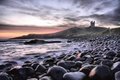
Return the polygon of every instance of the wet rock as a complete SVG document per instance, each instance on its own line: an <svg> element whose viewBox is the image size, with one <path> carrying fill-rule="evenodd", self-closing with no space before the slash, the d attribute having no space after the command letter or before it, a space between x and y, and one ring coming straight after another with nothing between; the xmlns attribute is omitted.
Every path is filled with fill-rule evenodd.
<svg viewBox="0 0 120 80"><path fill-rule="evenodd" d="M19 64L15 61L4 61L5 64L10 64L15 65Z"/></svg>
<svg viewBox="0 0 120 80"><path fill-rule="evenodd" d="M74 72L78 71L81 67L82 66L82 62L81 61L77 61L76 60L75 65L72 66L69 70L70 72Z"/></svg>
<svg viewBox="0 0 120 80"><path fill-rule="evenodd" d="M72 68L68 71L73 72L77 72L79 70L75 68Z"/></svg>
<svg viewBox="0 0 120 80"><path fill-rule="evenodd" d="M32 63L26 63L21 66L23 67L31 67Z"/></svg>
<svg viewBox="0 0 120 80"><path fill-rule="evenodd" d="M89 65L91 65L91 64L84 62L82 63L82 67Z"/></svg>
<svg viewBox="0 0 120 80"><path fill-rule="evenodd" d="M111 59L112 60L116 55L116 53L112 51L108 51L110 52L106 53L106 55L104 55L104 58L107 59Z"/></svg>
<svg viewBox="0 0 120 80"><path fill-rule="evenodd" d="M23 68L23 72L24 70L27 77L32 77L34 75L35 71L32 67L26 67L24 68L25 67L21 68L21 73Z"/></svg>
<svg viewBox="0 0 120 80"><path fill-rule="evenodd" d="M68 60L72 61L76 59L77 58L73 55L64 60Z"/></svg>
<svg viewBox="0 0 120 80"><path fill-rule="evenodd" d="M35 70L35 71L37 74L41 74L45 73L47 69L46 68L46 67L42 65L38 65Z"/></svg>
<svg viewBox="0 0 120 80"><path fill-rule="evenodd" d="M8 63L9 64L5 64L6 67L5 70L8 70L12 68L13 67L15 67L13 65Z"/></svg>
<svg viewBox="0 0 120 80"><path fill-rule="evenodd" d="M7 68L11 68L18 65L19 64L15 61L5 61L4 64L6 67Z"/></svg>
<svg viewBox="0 0 120 80"><path fill-rule="evenodd" d="M6 66L3 64L1 64L0 67L0 71L4 69Z"/></svg>
<svg viewBox="0 0 120 80"><path fill-rule="evenodd" d="M7 72L7 73L13 77L14 79L19 80L17 77L19 74L19 68L13 68L11 69Z"/></svg>
<svg viewBox="0 0 120 80"><path fill-rule="evenodd" d="M120 71L119 71L115 73L115 80L120 80Z"/></svg>
<svg viewBox="0 0 120 80"><path fill-rule="evenodd" d="M80 72L67 72L69 73L65 73L63 77L64 79L65 80L85 80L86 76L84 73Z"/></svg>
<svg viewBox="0 0 120 80"><path fill-rule="evenodd" d="M86 65L82 67L82 69L81 67L79 71L84 73L88 76L91 71L95 66L96 65Z"/></svg>
<svg viewBox="0 0 120 80"><path fill-rule="evenodd" d="M68 39L67 43L71 43L73 41L69 40Z"/></svg>
<svg viewBox="0 0 120 80"><path fill-rule="evenodd" d="M93 80L112 80L111 71L109 67L105 66L96 66L96 67L92 69L89 75L89 77Z"/></svg>
<svg viewBox="0 0 120 80"><path fill-rule="evenodd" d="M96 57L94 57L94 61L100 60L102 58L98 56Z"/></svg>
<svg viewBox="0 0 120 80"><path fill-rule="evenodd" d="M45 59L44 58L40 56L36 58L38 59L39 60Z"/></svg>
<svg viewBox="0 0 120 80"><path fill-rule="evenodd" d="M61 55L56 58L58 59L62 59L67 55L65 54L61 54Z"/></svg>
<svg viewBox="0 0 120 80"><path fill-rule="evenodd" d="M110 52L106 53L107 56L110 56L115 57L116 55L116 53L112 51L108 51Z"/></svg>
<svg viewBox="0 0 120 80"><path fill-rule="evenodd" d="M29 78L31 79L26 79L29 80L39 80L36 78Z"/></svg>
<svg viewBox="0 0 120 80"><path fill-rule="evenodd" d="M34 63L30 66L35 70L39 64L38 63Z"/></svg>
<svg viewBox="0 0 120 80"><path fill-rule="evenodd" d="M85 61L86 59L86 57L80 57L82 58L77 58L76 61Z"/></svg>
<svg viewBox="0 0 120 80"><path fill-rule="evenodd" d="M94 62L94 58L90 57L86 59L85 62L91 64Z"/></svg>
<svg viewBox="0 0 120 80"><path fill-rule="evenodd" d="M56 58L49 58L45 60L44 59L43 64L49 64L49 66L53 66L55 64L56 60Z"/></svg>
<svg viewBox="0 0 120 80"><path fill-rule="evenodd" d="M120 61L120 58L116 57L114 57L113 61L116 62Z"/></svg>
<svg viewBox="0 0 120 80"><path fill-rule="evenodd" d="M19 58L17 59L22 61L27 59L28 57L24 56L25 57L22 57Z"/></svg>
<svg viewBox="0 0 120 80"><path fill-rule="evenodd" d="M81 51L76 48L74 48L78 51L76 51L71 55L74 55L78 57L80 57L81 53Z"/></svg>
<svg viewBox="0 0 120 80"><path fill-rule="evenodd" d="M82 53L80 53L80 57L82 57L89 53L90 52L86 51Z"/></svg>
<svg viewBox="0 0 120 80"><path fill-rule="evenodd" d="M47 73L47 74L53 78L55 80L63 80L63 76L67 71L62 67L58 66L54 66L50 68L49 69Z"/></svg>
<svg viewBox="0 0 120 80"><path fill-rule="evenodd" d="M45 55L44 58L51 58L51 56L49 55Z"/></svg>
<svg viewBox="0 0 120 80"><path fill-rule="evenodd" d="M82 62L80 61L76 61L75 63L75 67L73 68L81 68L82 64Z"/></svg>
<svg viewBox="0 0 120 80"><path fill-rule="evenodd" d="M45 76L40 79L38 80L52 80L51 77L47 76Z"/></svg>
<svg viewBox="0 0 120 80"><path fill-rule="evenodd" d="M111 69L113 72L114 73L118 72L119 70L120 72L120 62L115 62L117 63L114 63Z"/></svg>
<svg viewBox="0 0 120 80"><path fill-rule="evenodd" d="M32 62L30 61L26 61L23 63L28 64L32 64Z"/></svg>
<svg viewBox="0 0 120 80"><path fill-rule="evenodd" d="M95 65L99 65L100 64L102 60L96 60L96 62L95 60L93 64Z"/></svg>
<svg viewBox="0 0 120 80"><path fill-rule="evenodd" d="M12 80L12 76L11 78L7 73L0 73L0 80Z"/></svg>
<svg viewBox="0 0 120 80"><path fill-rule="evenodd" d="M120 52L117 52L116 57L120 58Z"/></svg>
<svg viewBox="0 0 120 80"><path fill-rule="evenodd" d="M105 65L111 68L113 64L113 62L109 60L103 60L102 62L101 60L101 65Z"/></svg>
<svg viewBox="0 0 120 80"><path fill-rule="evenodd" d="M57 65L69 70L70 69L74 67L75 67L75 62L73 61L61 61L57 63Z"/></svg>
<svg viewBox="0 0 120 80"><path fill-rule="evenodd" d="M73 55L69 54L66 54L64 58L62 59L64 60Z"/></svg>
<svg viewBox="0 0 120 80"><path fill-rule="evenodd" d="M30 67L25 67L23 68L12 68L8 73L8 74L13 76L13 79L18 80L25 80L29 77L33 76L34 72L34 70Z"/></svg>

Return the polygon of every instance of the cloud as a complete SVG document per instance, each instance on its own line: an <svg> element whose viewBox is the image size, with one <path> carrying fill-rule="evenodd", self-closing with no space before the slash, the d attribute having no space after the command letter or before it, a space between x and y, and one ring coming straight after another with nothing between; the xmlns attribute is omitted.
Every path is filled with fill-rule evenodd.
<svg viewBox="0 0 120 80"><path fill-rule="evenodd" d="M17 18L14 17L18 17L31 16L37 18L44 21L45 20L51 20L55 22L60 21L62 25L63 24L68 23L74 23L72 22L79 23L80 21L84 21L88 19L88 21L91 20L96 20L100 23L111 23L115 25L118 25L120 20L120 1L118 0L51 0L53 1L49 0L0 0L0 10L1 10L0 14L0 18L2 18L2 20L0 22L3 22L13 24L11 21L11 17L12 15L12 20ZM37 24L33 24L31 25L35 25ZM23 25L25 24L23 23L22 23ZM23 16L18 16L21 15ZM19 19L20 20L23 18ZM16 21L18 21L17 19Z"/></svg>

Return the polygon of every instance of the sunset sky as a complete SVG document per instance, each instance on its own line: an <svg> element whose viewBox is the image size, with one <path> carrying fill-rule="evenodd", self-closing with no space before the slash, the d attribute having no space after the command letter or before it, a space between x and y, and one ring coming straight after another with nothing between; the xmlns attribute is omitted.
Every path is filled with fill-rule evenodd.
<svg viewBox="0 0 120 80"><path fill-rule="evenodd" d="M0 0L0 38L9 38L23 35L30 34L44 34L51 33L63 30L72 25L78 26L83 25L89 25L89 22L93 20L96 21L97 25L98 26L115 28L113 27L120 27L120 0Z"/></svg>

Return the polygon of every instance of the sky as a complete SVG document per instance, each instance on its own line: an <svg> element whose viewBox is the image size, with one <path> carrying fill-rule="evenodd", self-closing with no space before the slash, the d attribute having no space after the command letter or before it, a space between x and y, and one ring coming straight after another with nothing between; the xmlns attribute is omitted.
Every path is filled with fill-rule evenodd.
<svg viewBox="0 0 120 80"><path fill-rule="evenodd" d="M40 34L47 33L51 32L50 33L62 30L72 25L73 26L89 25L89 22L92 21L96 21L96 25L98 26L114 28L120 26L120 0L0 0L0 37L4 37L8 34L13 34L11 35L20 34L15 36L17 36L25 34L34 33L38 33ZM12 25L18 26L17 30L15 27L11 27L11 25ZM25 33L27 28L27 33ZM6 37L10 37L10 36L6 36ZM11 37L15 37L13 36L11 36Z"/></svg>

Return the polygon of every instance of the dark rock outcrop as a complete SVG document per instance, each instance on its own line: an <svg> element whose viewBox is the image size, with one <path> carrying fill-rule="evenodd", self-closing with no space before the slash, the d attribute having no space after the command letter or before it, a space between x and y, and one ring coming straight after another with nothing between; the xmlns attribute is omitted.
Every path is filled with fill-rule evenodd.
<svg viewBox="0 0 120 80"><path fill-rule="evenodd" d="M33 39L35 40L31 40L27 42L24 42L24 44L41 44L54 43L61 43L61 41L49 41L41 40Z"/></svg>

